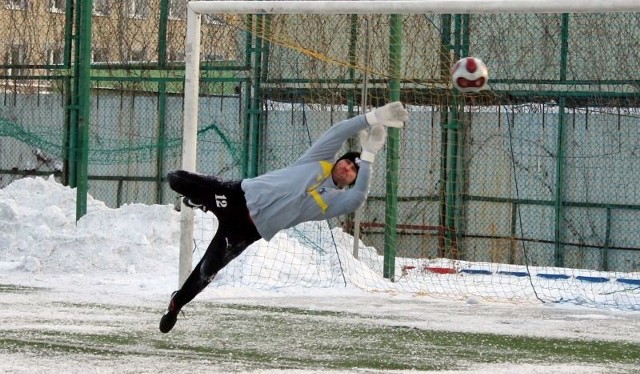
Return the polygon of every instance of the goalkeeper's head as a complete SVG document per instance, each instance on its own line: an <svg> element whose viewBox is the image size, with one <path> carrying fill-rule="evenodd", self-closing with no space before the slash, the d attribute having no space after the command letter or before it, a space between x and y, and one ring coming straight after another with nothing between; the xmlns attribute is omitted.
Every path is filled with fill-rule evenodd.
<svg viewBox="0 0 640 374"><path fill-rule="evenodd" d="M335 184L340 188L351 186L355 183L359 169L359 164L360 152L347 152L336 160L332 169L332 178Z"/></svg>

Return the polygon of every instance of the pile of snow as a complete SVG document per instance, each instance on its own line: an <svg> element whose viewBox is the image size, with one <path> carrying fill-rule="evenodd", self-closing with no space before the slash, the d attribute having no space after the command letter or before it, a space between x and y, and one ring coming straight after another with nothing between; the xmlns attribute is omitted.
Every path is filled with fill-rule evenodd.
<svg viewBox="0 0 640 374"><path fill-rule="evenodd" d="M44 274L66 273L85 274L105 273L134 274L148 274L148 278L177 273L179 258L180 214L170 205L127 204L113 210L91 196L87 196L87 213L76 222L76 190L60 184L52 177L18 179L0 191L0 266L3 270ZM240 286L269 289L292 286L309 287L344 287L355 279L347 273L356 271L360 279L364 272L377 281L381 278L351 256L349 252L353 245L353 238L338 229L329 230L326 222L311 222L280 233L269 242L261 240L252 245L218 274L213 283L217 286ZM196 251L192 259L194 267L204 253L217 225L214 215L196 210ZM361 251L369 257L376 257L375 249L363 247Z"/></svg>
<svg viewBox="0 0 640 374"><path fill-rule="evenodd" d="M59 184L52 176L48 178L25 178L17 180L0 191L0 262L5 262L5 268L34 272L84 272L105 271L115 272L160 271L177 263L177 244L179 239L179 214L170 205L152 205L132 204L116 209L108 208L104 203L87 196L87 214L76 223L76 190Z"/></svg>

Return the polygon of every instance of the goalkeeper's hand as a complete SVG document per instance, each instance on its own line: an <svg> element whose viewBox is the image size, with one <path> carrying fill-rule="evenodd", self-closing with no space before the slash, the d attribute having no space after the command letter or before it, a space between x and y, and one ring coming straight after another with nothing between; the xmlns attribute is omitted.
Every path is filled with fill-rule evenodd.
<svg viewBox="0 0 640 374"><path fill-rule="evenodd" d="M371 163L375 160L375 156L378 151L384 146L386 139L387 133L385 127L381 125L374 125L368 130L361 130L359 134L361 146L362 150L360 158L362 161L366 161Z"/></svg>
<svg viewBox="0 0 640 374"><path fill-rule="evenodd" d="M365 117L370 126L381 125L389 127L401 128L404 126L404 122L408 120L408 112L403 106L401 102L392 102L381 107L373 109L373 110L365 114Z"/></svg>

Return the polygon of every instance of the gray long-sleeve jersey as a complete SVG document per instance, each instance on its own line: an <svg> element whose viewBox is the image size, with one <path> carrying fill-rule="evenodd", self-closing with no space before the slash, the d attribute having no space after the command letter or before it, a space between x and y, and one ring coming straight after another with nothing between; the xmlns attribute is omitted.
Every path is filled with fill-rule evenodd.
<svg viewBox="0 0 640 374"><path fill-rule="evenodd" d="M368 193L371 173L371 163L361 160L355 185L348 189L341 189L336 186L331 177L331 169L337 158L337 154L347 139L355 135L361 130L370 127L363 114L350 119L342 121L334 125L328 130L293 164L285 168L269 172L260 176L243 180L241 186L245 194L248 210L259 233L265 240L269 240L282 229L290 228L302 222L323 220L353 212L365 201Z"/></svg>

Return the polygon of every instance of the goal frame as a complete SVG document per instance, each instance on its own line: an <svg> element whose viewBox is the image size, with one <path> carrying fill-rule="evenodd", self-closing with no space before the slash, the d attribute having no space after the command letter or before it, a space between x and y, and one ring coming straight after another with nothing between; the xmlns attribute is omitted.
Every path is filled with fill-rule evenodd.
<svg viewBox="0 0 640 374"><path fill-rule="evenodd" d="M637 0L448 0L401 0L395 1L373 0L339 0L317 1L309 0L289 1L264 1L248 0L226 1L188 1L187 6L187 21L185 51L185 73L182 152L181 169L195 172L196 162L199 82L200 74L201 15L220 13L251 14L428 14L486 14L509 13L593 13L632 12L640 10L640 5ZM182 207L181 212L179 270L179 286L182 285L191 271L192 261L194 215L193 210Z"/></svg>

